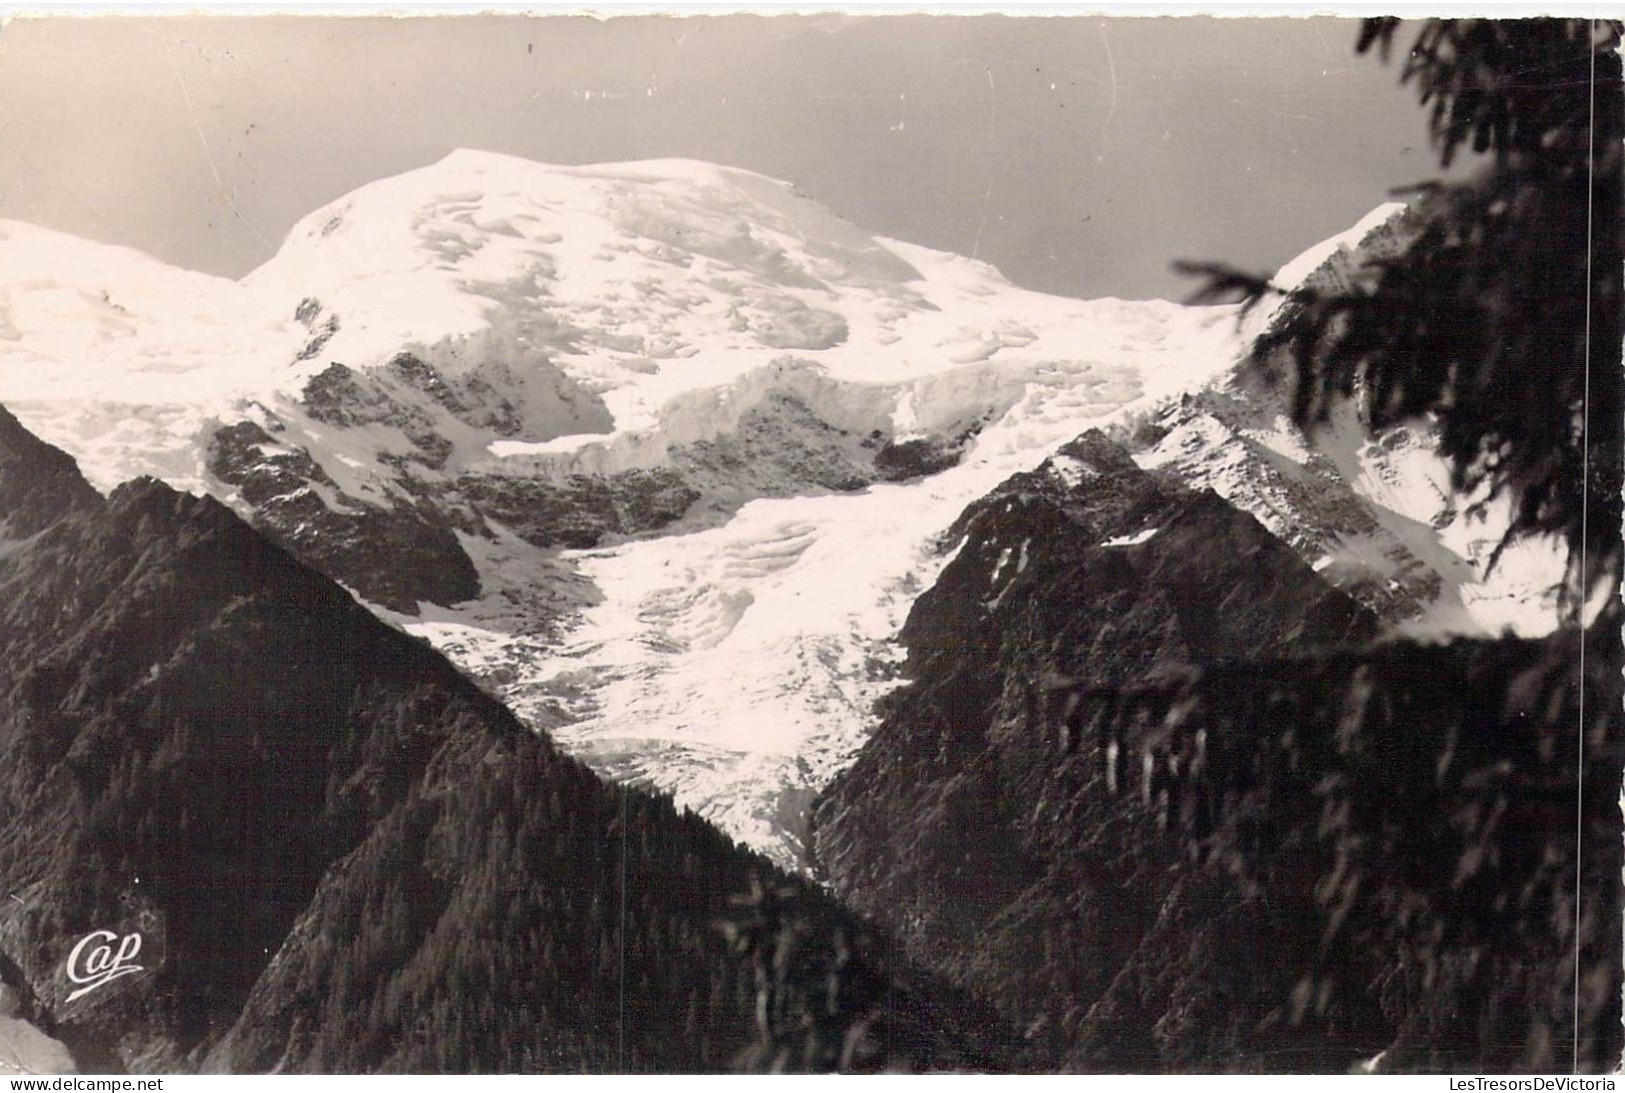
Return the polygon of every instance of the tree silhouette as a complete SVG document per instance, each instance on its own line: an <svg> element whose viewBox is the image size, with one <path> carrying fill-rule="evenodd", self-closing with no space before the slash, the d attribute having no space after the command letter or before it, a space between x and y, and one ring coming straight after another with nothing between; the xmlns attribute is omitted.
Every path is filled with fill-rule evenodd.
<svg viewBox="0 0 1625 1093"><path fill-rule="evenodd" d="M821 928L799 903L797 890L791 887L767 889L753 876L750 893L729 898L737 913L718 925L736 953L752 965L756 982L758 1041L736 1058L735 1067L744 1072L815 1073L893 1068L873 1035L880 999L888 986L859 954L848 931L840 925Z"/></svg>
<svg viewBox="0 0 1625 1093"><path fill-rule="evenodd" d="M1254 348L1255 365L1286 357L1295 376L1294 417L1306 427L1324 422L1335 403L1355 396L1373 433L1411 418L1433 418L1456 491L1482 507L1502 495L1511 500L1511 523L1498 551L1522 536L1555 535L1567 544L1570 565L1563 592L1572 617L1600 582L1617 592L1620 578L1622 376L1621 213L1622 121L1620 23L1549 19L1428 21L1416 32L1399 74L1429 109L1430 140L1446 169L1467 146L1487 161L1467 182L1426 182L1399 192L1414 196L1419 232L1400 255L1371 261L1347 291L1290 291L1280 317ZM1182 263L1180 269L1208 279L1197 299L1242 298L1248 307L1280 289L1262 278L1223 265ZM1402 24L1388 17L1364 21L1356 49L1391 57Z"/></svg>

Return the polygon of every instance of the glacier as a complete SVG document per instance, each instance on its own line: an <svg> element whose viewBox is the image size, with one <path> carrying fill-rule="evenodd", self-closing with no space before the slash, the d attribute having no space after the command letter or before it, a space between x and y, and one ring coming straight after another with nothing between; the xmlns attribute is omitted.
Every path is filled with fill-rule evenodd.
<svg viewBox="0 0 1625 1093"><path fill-rule="evenodd" d="M0 221L0 398L32 432L72 453L99 490L143 474L218 497L298 550L314 513L350 515L377 504L427 520L478 577L476 595L367 604L388 621L431 643L525 718L607 775L659 787L785 866L804 867L805 808L867 738L875 701L898 682L897 634L914 599L951 559L942 536L966 506L1092 427L1144 435L1136 459L1217 491L1259 518L1334 579L1365 590L1416 634L1550 629L1555 615L1528 610L1551 578L1555 546L1519 546L1486 584L1482 561L1498 530L1452 501L1423 427L1387 444L1366 440L1352 420L1310 439L1239 385L1235 367L1264 318L1158 301L1076 300L1019 289L988 264L865 233L775 179L684 159L566 167L462 149L427 167L365 186L301 219L273 258L238 281L173 268L134 251ZM557 542L519 520L538 496L574 498L649 472L677 475L653 516L617 484L581 543ZM1388 206L1289 265L1276 280L1296 283L1346 266L1398 212ZM221 436L246 423L233 457L278 471L274 489L222 476ZM1330 489L1339 500L1316 513L1304 498Z"/></svg>

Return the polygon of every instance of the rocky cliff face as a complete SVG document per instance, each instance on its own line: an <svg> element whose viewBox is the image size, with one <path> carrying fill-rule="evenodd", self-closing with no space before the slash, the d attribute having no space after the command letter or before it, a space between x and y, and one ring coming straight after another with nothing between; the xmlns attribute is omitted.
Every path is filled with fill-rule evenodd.
<svg viewBox="0 0 1625 1093"><path fill-rule="evenodd" d="M401 615L416 616L422 604L449 607L478 599L483 592L478 567L463 539L492 541L501 530L538 549L583 549L661 530L695 531L724 522L744 504L759 498L854 492L880 481L906 481L953 467L982 421L972 419L957 436L917 438L898 443L883 415L834 413L772 377L736 392L733 407L713 426L673 425L680 440L661 438L655 455L624 455L605 469L563 460L496 465L452 460L469 431L500 439L518 434L529 416L498 392L518 387L511 375L499 386L471 373L453 382L421 359L404 351L364 375L336 362L310 380L299 401L214 430L207 451L207 471L226 498L272 539L370 601ZM580 429L608 427L602 406L556 374L549 402L581 401L597 412L578 414ZM377 464L366 480L345 489L323 465L352 450ZM789 377L816 369L805 360L785 359L768 367Z"/></svg>
<svg viewBox="0 0 1625 1093"><path fill-rule="evenodd" d="M1493 571L1487 565L1507 526L1506 507L1454 495L1447 471L1437 457L1433 424L1421 419L1370 437L1358 397L1334 408L1326 421L1308 430L1291 421L1294 390L1289 349L1271 343L1301 307L1302 292L1341 291L1370 277L1373 264L1402 250L1419 230L1414 213L1402 204L1384 205L1346 232L1311 248L1280 271L1272 282L1287 294L1242 320L1242 333L1256 348L1252 362L1195 385L1148 411L1132 413L1112 431L1142 466L1170 472L1194 487L1214 489L1298 551L1324 578L1375 611L1389 626L1413 635L1496 634L1507 628L1532 637L1551 632L1556 615L1551 589L1561 580L1564 558L1556 541L1528 541L1509 548Z"/></svg>
<svg viewBox="0 0 1625 1093"><path fill-rule="evenodd" d="M1035 727L1076 682L1119 687L1182 665L1213 663L1245 648L1275 654L1369 637L1378 629L1374 615L1318 578L1291 549L1216 495L1138 468L1124 448L1093 432L1064 447L1034 472L1016 476L965 512L947 545L959 548L936 584L916 601L904 631L907 684L887 700L880 725L851 768L838 778L813 810L816 862L839 895L891 924L917 956L1001 1003L1008 1018L1032 1037L1035 1066L1052 1066L1168 899L1170 854L1137 834L1145 826L1136 803L1103 793L1077 796L1076 775L1056 762L1056 736ZM1059 853L1049 834L1080 828L1102 832L1098 854ZM1114 778L1133 778L1125 752Z"/></svg>
<svg viewBox="0 0 1625 1093"><path fill-rule="evenodd" d="M1439 529L1457 517L1447 485L1426 466L1407 466L1407 456L1426 455L1426 430L1395 430L1376 444L1351 439L1360 433L1354 414L1345 410L1334 427L1309 437L1289 421L1287 392L1237 373L1174 399L1120 436L1141 466L1170 473L1194 487L1212 489L1256 518L1303 557L1323 578L1372 609L1388 625L1399 626L1445 610L1463 613L1460 588L1473 582L1472 565L1439 543ZM1390 484L1398 487L1380 500L1372 492Z"/></svg>
<svg viewBox="0 0 1625 1093"><path fill-rule="evenodd" d="M966 511L943 548L958 550L904 626L907 684L887 699L874 737L813 807L813 858L835 893L896 929L916 957L994 1003L1027 1037L1029 1066L1093 1071L1611 1069L1621 1047L1617 796L1625 747L1616 636L1594 629L1589 674L1579 675L1575 632L1539 641L1368 644L1378 617L1312 570L1298 552L1217 496L1142 467L1103 434L1085 434L1030 474L1016 476ZM1584 974L1577 1009L1573 988L1577 946Z"/></svg>
<svg viewBox="0 0 1625 1093"><path fill-rule="evenodd" d="M222 505L143 478L102 497L75 475L71 461L0 414L0 694L6 695L0 729L0 973L84 1068L149 1070L720 1070L752 1037L753 981L712 925L755 875L784 883L770 867L664 797L607 786L489 698L428 647L381 623L342 589L264 539ZM100 929L140 938L141 971L78 996L66 962L76 941ZM881 1047L881 1057L925 1065L945 1046L929 993L899 982L898 998L911 998L911 1040ZM807 922L863 930L825 898L802 891Z"/></svg>

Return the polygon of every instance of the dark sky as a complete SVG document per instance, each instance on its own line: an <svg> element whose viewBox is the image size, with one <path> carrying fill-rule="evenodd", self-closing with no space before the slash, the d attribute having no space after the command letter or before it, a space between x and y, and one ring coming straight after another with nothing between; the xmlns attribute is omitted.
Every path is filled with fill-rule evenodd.
<svg viewBox="0 0 1625 1093"><path fill-rule="evenodd" d="M1168 269L1177 257L1218 258L1264 270L1352 223L1398 186L1431 174L1422 113L1391 67L1353 54L1354 20L956 16L469 17L19 17L0 30L0 215L137 247L177 264L237 276L267 258L296 218L364 182L426 164L462 145L566 164L677 155L734 164L786 180L868 230L991 260L1020 285L1072 295L1183 298L1191 286Z"/></svg>

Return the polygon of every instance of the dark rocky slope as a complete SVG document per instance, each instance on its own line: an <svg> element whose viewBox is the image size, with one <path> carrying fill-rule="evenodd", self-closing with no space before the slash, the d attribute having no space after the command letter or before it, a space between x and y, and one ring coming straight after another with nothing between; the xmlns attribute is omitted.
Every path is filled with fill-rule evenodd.
<svg viewBox="0 0 1625 1093"><path fill-rule="evenodd" d="M913 955L990 1000L1028 1036L1030 1067L1107 1070L1339 1070L1388 1050L1383 1064L1401 1068L1527 1066L1556 1062L1561 1007L1548 1006L1527 1036L1496 1038L1496 1019L1522 1020L1557 993L1561 929L1532 940L1560 899L1562 813L1573 844L1573 787L1558 780L1564 753L1549 727L1545 751L1507 741L1502 726L1567 725L1558 705L1473 698L1473 688L1517 678L1535 661L1562 663L1537 643L1349 653L1374 634L1374 617L1320 579L1292 550L1215 496L1138 469L1122 448L1089 433L1032 474L1017 476L966 512L955 532L964 542L935 587L918 600L905 629L910 683L890 698L875 737L814 809L816 858L837 894L901 933ZM1618 905L1604 894L1587 911L1587 942L1617 969ZM1507 770L1554 796L1504 827ZM1502 917L1466 939L1462 907L1487 894ZM1595 794L1618 795L1617 752L1596 751ZM1618 847L1587 860L1602 892L1616 893ZM1589 995L1592 1032L1617 1019L1618 976L1604 974L1615 1010ZM1218 695L1255 704L1203 721L1192 712ZM1617 686L1594 697L1609 714L1597 740L1617 738ZM1585 1061L1595 1068L1613 1040L1587 1033ZM1518 983L1500 994L1480 990L1485 982ZM1603 830L1618 813L1589 813Z"/></svg>
<svg viewBox="0 0 1625 1093"><path fill-rule="evenodd" d="M1133 837L1134 804L1111 799L1095 803L1091 820L1112 838L1097 861L1054 855L1042 833L1078 820L1055 810L1055 741L1027 727L1059 693L1049 688L1085 675L1102 683L1127 684L1165 666L1216 661L1240 647L1281 655L1304 644L1367 638L1377 625L1369 613L1318 579L1295 553L1214 493L1191 491L1170 478L1140 470L1122 447L1089 432L1030 474L1015 476L967 511L950 534L964 541L935 586L918 599L903 632L910 684L889 698L883 722L854 765L837 780L814 810L815 855L838 894L890 924L919 957L1000 1002L1010 1020L1029 1031L1037 1044L1034 1065L1049 1066L1075 1038L1089 1000L1103 992L1167 897L1166 860Z"/></svg>
<svg viewBox="0 0 1625 1093"><path fill-rule="evenodd" d="M341 589L266 541L220 504L141 479L100 498L66 459L0 411L0 939L0 968L85 1066L156 1070L717 1070L753 1038L754 981L713 925L755 875L777 878L772 869L663 797L606 785L518 722L430 650L382 624ZM950 1047L928 983L900 975L879 997L898 1039L875 1046L878 1061L965 1066L983 1060ZM147 970L70 1005L63 957L78 938L101 928L142 931ZM863 930L827 899L806 891L801 912L810 928Z"/></svg>
<svg viewBox="0 0 1625 1093"><path fill-rule="evenodd" d="M754 499L857 491L880 481L902 481L936 473L958 462L968 441L991 414L961 422L952 435L899 442L879 428L860 430L851 414L817 406L792 383L810 362L783 357L762 389L741 393L742 409L707 428L684 427L685 442L655 442L656 453L621 469L570 469L568 458L504 461L489 458L492 439L551 437L554 429L607 434L613 422L601 403L550 365L534 365L523 376L499 360L483 360L448 374L404 350L376 368L358 370L333 361L304 386L299 400L251 407L252 417L215 428L204 459L214 489L268 538L370 602L404 615L417 615L421 601L449 607L481 596L481 578L464 538L493 540L501 527L536 548L587 548L628 536L715 526ZM701 401L692 413L720 412Z"/></svg>

